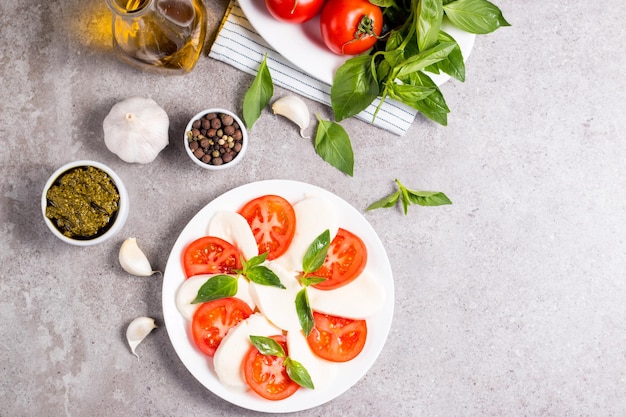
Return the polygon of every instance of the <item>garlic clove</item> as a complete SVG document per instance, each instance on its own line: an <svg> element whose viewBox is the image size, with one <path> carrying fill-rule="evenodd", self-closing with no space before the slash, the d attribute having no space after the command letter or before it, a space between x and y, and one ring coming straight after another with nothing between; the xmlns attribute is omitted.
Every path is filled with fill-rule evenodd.
<svg viewBox="0 0 626 417"><path fill-rule="evenodd" d="M309 137L304 135L304 130L310 125L310 113L304 101L299 96L289 95L281 98L275 101L272 106L272 109L275 114L283 116L295 123L300 127L300 133L301 137L309 139Z"/></svg>
<svg viewBox="0 0 626 417"><path fill-rule="evenodd" d="M136 348L139 344L153 329L157 327L153 318L147 317L139 317L135 319L128 325L126 333L127 340L130 347L132 353L139 358L135 351Z"/></svg>
<svg viewBox="0 0 626 417"><path fill-rule="evenodd" d="M150 276L157 271L153 271L147 258L143 252L138 246L136 238L127 238L122 244L119 251L119 262L123 269L129 273L138 276Z"/></svg>

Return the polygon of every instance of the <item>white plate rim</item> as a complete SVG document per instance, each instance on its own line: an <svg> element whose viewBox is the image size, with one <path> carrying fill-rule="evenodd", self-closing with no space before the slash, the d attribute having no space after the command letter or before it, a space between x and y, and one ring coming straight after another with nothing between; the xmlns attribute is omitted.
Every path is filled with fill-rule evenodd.
<svg viewBox="0 0 626 417"><path fill-rule="evenodd" d="M210 391L225 400L240 407L260 412L283 413L300 411L316 407L334 399L348 390L364 376L378 358L389 334L394 310L394 287L391 267L385 250L377 234L367 220L351 205L333 193L317 186L293 180L264 180L246 184L233 189L221 195L204 206L187 224L178 237L170 253L163 277L162 292L163 319L171 342L179 358L191 374ZM380 273L386 298L382 309L368 320L368 338L362 353L355 360L342 364L336 364L341 368L339 374L348 375L348 379L338 380L330 387L318 387L314 391L302 389L292 396L282 401L268 401L250 393L235 392L223 386L216 377L212 367L211 360L195 349L187 331L188 324L176 308L175 295L178 287L184 278L180 257L183 249L187 244L203 235L211 215L218 210L236 210L251 199L266 194L277 194L294 203L308 195L321 195L338 209L340 226L357 233L364 241L368 249L368 263L367 268Z"/></svg>
<svg viewBox="0 0 626 417"><path fill-rule="evenodd" d="M302 24L293 24L279 21L273 18L266 8L264 0L238 0L238 4L257 33L277 52L294 65L307 74L331 86L335 72L350 56L340 56L327 49L323 43L319 29L319 15ZM466 62L472 51L476 35L460 30L445 19L442 28L456 40L460 47ZM439 74L428 74L438 87L450 79L449 75L443 73Z"/></svg>

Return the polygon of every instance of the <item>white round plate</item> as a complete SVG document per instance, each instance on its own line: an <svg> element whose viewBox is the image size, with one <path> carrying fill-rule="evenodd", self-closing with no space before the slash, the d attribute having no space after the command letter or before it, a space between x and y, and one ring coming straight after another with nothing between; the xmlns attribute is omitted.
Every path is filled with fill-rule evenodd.
<svg viewBox="0 0 626 417"><path fill-rule="evenodd" d="M225 193L209 203L195 215L183 230L174 245L169 257L163 279L163 315L168 334L175 350L183 363L192 375L209 390L226 401L244 408L263 412L280 413L300 411L318 406L334 399L352 387L371 367L381 352L388 335L392 320L394 304L394 287L391 267L384 248L374 229L358 211L344 200L332 193L321 188L301 182L286 180L268 180L246 184ZM220 383L213 369L212 360L196 349L188 331L189 324L178 311L175 302L176 292L185 279L181 261L183 249L194 240L203 236L214 213L220 210L236 211L250 200L266 194L281 195L293 204L309 195L319 195L325 198L336 208L340 226L358 235L368 247L367 269L373 271L380 279L385 291L385 302L382 309L373 316L367 319L368 333L366 344L358 357L349 362L336 364L339 369L336 380L329 386L318 387L314 390L300 389L293 396L281 401L268 401L251 392L238 392L227 388Z"/></svg>
<svg viewBox="0 0 626 417"><path fill-rule="evenodd" d="M264 0L237 0L250 23L261 37L274 49L298 68L315 78L327 84L332 85L335 72L350 57L337 55L327 49L323 42L319 27L319 15L302 24L292 24L278 21L270 15L266 8ZM465 61L471 53L476 35L457 29L445 19L442 29L452 36L460 46ZM450 79L449 75L443 74L432 74L431 77L438 86Z"/></svg>

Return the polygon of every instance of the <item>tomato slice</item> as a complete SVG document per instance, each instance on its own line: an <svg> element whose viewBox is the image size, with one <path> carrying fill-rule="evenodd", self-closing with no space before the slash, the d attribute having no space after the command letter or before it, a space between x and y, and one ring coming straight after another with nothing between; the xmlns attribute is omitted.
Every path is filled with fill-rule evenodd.
<svg viewBox="0 0 626 417"><path fill-rule="evenodd" d="M192 334L195 345L205 354L212 357L222 340L231 328L235 327L239 323L249 317L253 312L251 308L245 302L238 298L230 297L210 301L202 304L195 312L191 322Z"/></svg>
<svg viewBox="0 0 626 417"><path fill-rule="evenodd" d="M288 376L284 363L285 357L280 357L265 355L260 352L253 345L244 358L243 366L245 379L251 389L262 397L269 400L282 400L292 395L301 387ZM282 346L288 356L286 338L283 334L270 337Z"/></svg>
<svg viewBox="0 0 626 417"><path fill-rule="evenodd" d="M239 212L247 221L251 228L258 246L259 254L269 252L267 259L270 260L275 259L282 255L288 248L294 236L296 227L296 219L293 207L287 200L282 197L275 195L266 195L254 199L245 204L239 211Z"/></svg>
<svg viewBox="0 0 626 417"><path fill-rule="evenodd" d="M183 266L187 278L195 275L204 274L216 274L220 273L227 274L233 273L234 270L241 268L240 254L237 248L221 238L209 236L205 236L196 240L189 244L183 253Z"/></svg>
<svg viewBox="0 0 626 417"><path fill-rule="evenodd" d="M367 258L367 249L364 243L359 237L344 229L339 228L338 233L332 241L329 248L324 264L316 271L312 275L326 278L326 280L313 286L321 290L329 290L337 288L347 284L357 278L366 266Z"/></svg>
<svg viewBox="0 0 626 417"><path fill-rule="evenodd" d="M335 362L345 362L355 358L363 349L367 336L367 326L365 320L356 320L339 317L313 312L315 325L307 338L308 343L314 353L324 359Z"/></svg>

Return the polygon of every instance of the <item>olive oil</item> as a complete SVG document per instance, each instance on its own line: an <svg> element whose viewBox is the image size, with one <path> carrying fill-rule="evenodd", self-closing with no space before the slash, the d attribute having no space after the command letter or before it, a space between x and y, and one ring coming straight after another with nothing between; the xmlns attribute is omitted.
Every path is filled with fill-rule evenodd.
<svg viewBox="0 0 626 417"><path fill-rule="evenodd" d="M114 14L113 21L113 37L114 45L124 59L133 64L149 69L161 69L173 72L188 72L194 67L202 51L206 34L206 11L202 0L106 0Z"/></svg>

